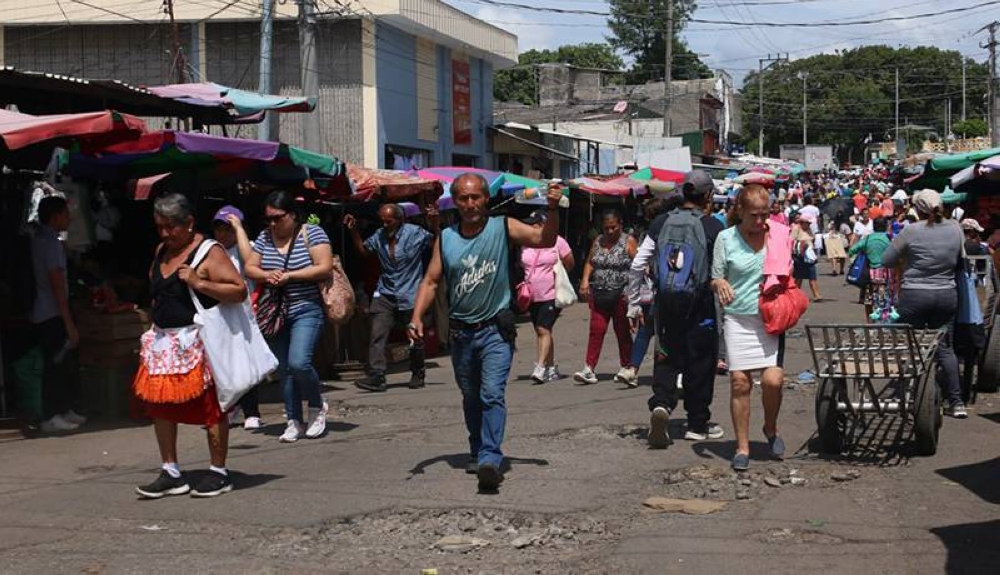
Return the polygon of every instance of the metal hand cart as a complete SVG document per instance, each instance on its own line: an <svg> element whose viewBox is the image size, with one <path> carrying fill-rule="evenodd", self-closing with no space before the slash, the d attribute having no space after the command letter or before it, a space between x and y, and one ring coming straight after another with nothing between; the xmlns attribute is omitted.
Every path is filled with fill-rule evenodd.
<svg viewBox="0 0 1000 575"><path fill-rule="evenodd" d="M979 358L975 386L971 389L973 402L976 392L996 392L1000 386L1000 330L996 330L998 309L998 292L1000 292L1000 282L991 256L967 256L970 272L975 273L977 289L979 296L984 322L983 326L986 344Z"/></svg>
<svg viewBox="0 0 1000 575"><path fill-rule="evenodd" d="M900 324L868 324L864 325L806 325L806 331L818 379L815 414L821 451L828 453L841 453L847 422L851 419L858 423L871 414L881 417L892 414L900 416L912 422L917 454L933 455L936 451L942 415L940 396L934 377L936 370L935 356L942 334L936 330L916 330L912 326Z"/></svg>

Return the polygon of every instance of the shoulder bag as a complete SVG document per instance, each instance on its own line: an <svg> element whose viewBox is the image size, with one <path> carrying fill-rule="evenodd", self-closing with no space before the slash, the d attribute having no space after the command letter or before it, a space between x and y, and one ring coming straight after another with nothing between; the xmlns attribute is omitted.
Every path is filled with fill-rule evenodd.
<svg viewBox="0 0 1000 575"><path fill-rule="evenodd" d="M339 256L332 255L333 268L329 277L321 281L318 285L327 319L334 324L341 325L348 323L353 316L356 304L354 292L341 263ZM304 230L304 241L307 249L310 247L307 226Z"/></svg>
<svg viewBox="0 0 1000 575"><path fill-rule="evenodd" d="M252 297L253 309L260 332L266 337L273 337L283 329L287 313L287 302L285 296L285 291L283 287L268 286L265 282L260 282L256 288ZM296 233L292 238L283 263L283 270L287 271L290 258L294 249Z"/></svg>
<svg viewBox="0 0 1000 575"><path fill-rule="evenodd" d="M215 385L217 396L221 410L225 412L238 403L241 397L264 379L267 375L278 367L278 361L271 351L254 319L249 297L240 303L220 303L206 310L193 290L188 289L196 311L194 320ZM190 267L196 269L216 243L210 240L201 244Z"/></svg>
<svg viewBox="0 0 1000 575"><path fill-rule="evenodd" d="M527 276L526 272L523 279L515 286L515 307L519 313L526 313L533 301L530 285ZM533 267L537 266L540 255L540 251L536 249Z"/></svg>
<svg viewBox="0 0 1000 575"><path fill-rule="evenodd" d="M577 295L570 280L559 253L558 248L555 248L556 262L554 266L555 284L555 307L561 309L569 307L577 301Z"/></svg>

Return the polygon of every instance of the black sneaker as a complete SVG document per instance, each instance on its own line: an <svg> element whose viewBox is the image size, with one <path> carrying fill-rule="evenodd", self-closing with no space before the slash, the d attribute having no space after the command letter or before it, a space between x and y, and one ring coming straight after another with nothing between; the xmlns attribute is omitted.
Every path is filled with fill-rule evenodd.
<svg viewBox="0 0 1000 575"><path fill-rule="evenodd" d="M158 499L165 496L180 495L186 494L190 491L190 487L183 475L178 478L174 478L166 470L162 470L157 479L148 485L138 486L134 489L140 497L147 499Z"/></svg>
<svg viewBox="0 0 1000 575"><path fill-rule="evenodd" d="M477 473L479 490L486 492L493 492L497 491L504 478L498 467L492 464L482 464L478 466Z"/></svg>
<svg viewBox="0 0 1000 575"><path fill-rule="evenodd" d="M384 375L371 375L355 382L355 386L361 389L373 392L383 392L387 390L386 380Z"/></svg>
<svg viewBox="0 0 1000 575"><path fill-rule="evenodd" d="M191 492L191 497L205 498L214 497L232 491L233 487L230 477L210 470L199 482L198 484Z"/></svg>
<svg viewBox="0 0 1000 575"><path fill-rule="evenodd" d="M474 458L470 458L465 468L465 472L468 474L474 474L472 475L478 474L479 467L477 458L472 457Z"/></svg>
<svg viewBox="0 0 1000 575"><path fill-rule="evenodd" d="M420 389L425 387L425 372L423 371L412 374L408 384L409 389Z"/></svg>

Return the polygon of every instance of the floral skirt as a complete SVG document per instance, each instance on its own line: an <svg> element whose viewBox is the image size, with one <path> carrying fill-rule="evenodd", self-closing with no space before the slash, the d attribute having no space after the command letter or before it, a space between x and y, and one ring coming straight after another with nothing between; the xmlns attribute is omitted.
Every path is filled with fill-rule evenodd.
<svg viewBox="0 0 1000 575"><path fill-rule="evenodd" d="M133 383L133 391L139 403L140 411L148 417L181 423L211 426L219 421L223 414L219 405L213 381L196 328L192 327L179 329L163 330L154 326L141 337L140 365Z"/></svg>

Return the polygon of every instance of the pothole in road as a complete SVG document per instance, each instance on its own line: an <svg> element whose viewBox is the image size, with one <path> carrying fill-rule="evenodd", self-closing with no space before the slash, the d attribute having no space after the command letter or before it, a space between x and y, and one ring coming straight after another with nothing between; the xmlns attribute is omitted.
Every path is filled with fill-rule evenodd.
<svg viewBox="0 0 1000 575"><path fill-rule="evenodd" d="M492 561L522 565L527 561L535 565L555 561L573 561L594 556L602 546L617 541L621 526L616 522L586 514L550 516L509 510L469 509L433 510L403 509L353 517L307 529L284 529L265 536L264 552L273 557L317 555L335 557L340 569L379 567L376 571L421 565L432 557L436 566L449 563L465 564Z"/></svg>
<svg viewBox="0 0 1000 575"><path fill-rule="evenodd" d="M682 499L744 500L764 497L781 490L807 486L815 488L848 483L862 478L861 470L849 467L815 464L800 466L787 462L765 464L745 472L737 473L727 467L702 464L655 474L654 480L662 482L663 486L656 494L666 497Z"/></svg>
<svg viewBox="0 0 1000 575"><path fill-rule="evenodd" d="M764 543L781 544L810 544L835 545L844 543L843 539L839 537L818 531L786 528L775 528L755 533L750 536L751 539Z"/></svg>

